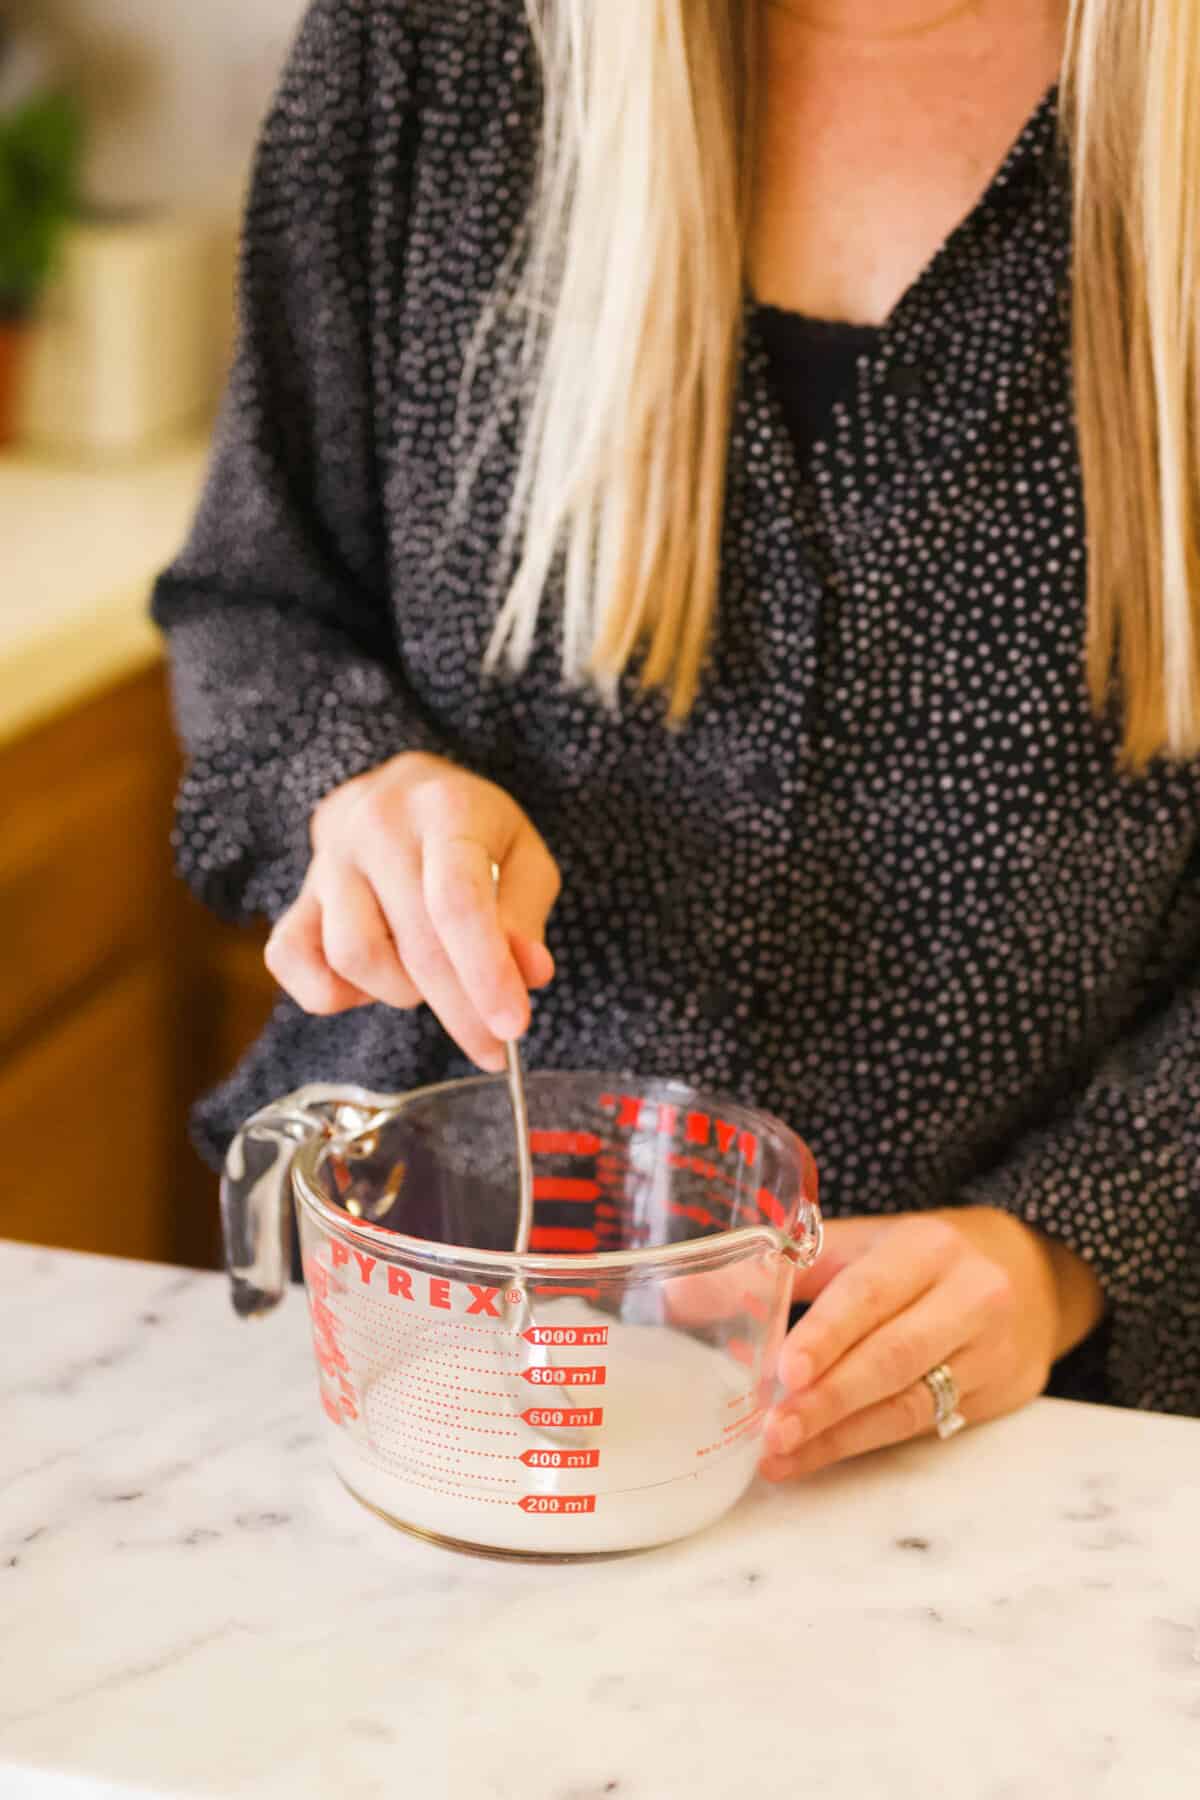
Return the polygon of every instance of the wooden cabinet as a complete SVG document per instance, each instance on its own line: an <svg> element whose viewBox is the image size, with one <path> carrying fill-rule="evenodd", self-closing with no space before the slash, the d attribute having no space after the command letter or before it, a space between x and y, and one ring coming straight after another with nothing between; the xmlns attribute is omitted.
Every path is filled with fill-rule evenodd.
<svg viewBox="0 0 1200 1800"><path fill-rule="evenodd" d="M0 1235L80 1249L210 1266L218 1257L215 1181L188 1144L185 1117L193 1098L228 1069L260 1029L273 999L258 935L233 931L212 920L186 895L172 873L168 833L179 762L171 728L164 670L155 666L0 750L0 943L4 944L0 1009Z"/></svg>
<svg viewBox="0 0 1200 1800"><path fill-rule="evenodd" d="M267 932L240 930L215 920L176 882L177 938L180 948L176 965L174 1042L176 1065L176 1094L173 1112L177 1148L169 1210L174 1220L174 1259L194 1267L219 1267L222 1261L216 1178L201 1160L187 1137L187 1117L196 1098L230 1072L264 1027L278 993L261 957Z"/></svg>
<svg viewBox="0 0 1200 1800"><path fill-rule="evenodd" d="M113 1254L171 1260L178 1254L171 1210L174 1097L171 1080L171 1011L167 972L150 956L128 961L6 1060L0 1079L0 1135L5 1147L0 1223L4 1236Z"/></svg>

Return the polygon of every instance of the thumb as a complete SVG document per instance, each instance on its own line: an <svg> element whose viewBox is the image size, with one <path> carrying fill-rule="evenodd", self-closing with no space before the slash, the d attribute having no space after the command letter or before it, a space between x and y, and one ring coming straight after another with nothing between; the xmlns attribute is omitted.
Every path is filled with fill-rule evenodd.
<svg viewBox="0 0 1200 1800"><path fill-rule="evenodd" d="M811 1302L848 1266L867 1253L886 1231L890 1222L886 1217L876 1218L858 1218L827 1220L824 1225L822 1252L815 1263L805 1269L798 1270L793 1283L793 1302Z"/></svg>

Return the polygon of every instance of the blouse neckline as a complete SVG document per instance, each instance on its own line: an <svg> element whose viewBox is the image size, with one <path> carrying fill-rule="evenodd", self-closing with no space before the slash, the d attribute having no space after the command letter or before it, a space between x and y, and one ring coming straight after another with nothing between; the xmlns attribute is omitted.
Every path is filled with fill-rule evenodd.
<svg viewBox="0 0 1200 1800"><path fill-rule="evenodd" d="M768 313L809 320L817 326L857 329L872 333L870 344L880 344L902 326L914 308L920 306L930 285L938 279L946 264L973 242L976 234L997 212L1005 209L1026 165L1039 166L1057 146L1059 82L1055 81L1042 95L1001 160L992 177L971 208L948 233L897 300L887 317L877 324L856 326L847 321L825 320L759 299L747 281L744 290L745 313L754 318Z"/></svg>

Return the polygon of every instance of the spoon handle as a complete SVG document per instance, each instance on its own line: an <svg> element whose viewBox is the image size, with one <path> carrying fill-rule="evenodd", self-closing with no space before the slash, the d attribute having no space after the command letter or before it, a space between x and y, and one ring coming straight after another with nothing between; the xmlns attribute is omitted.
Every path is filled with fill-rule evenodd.
<svg viewBox="0 0 1200 1800"><path fill-rule="evenodd" d="M519 1193L519 1207L514 1249L517 1254L526 1254L529 1249L533 1220L533 1173L524 1078L518 1042L514 1039L505 1045L506 1074L517 1150ZM498 893L500 875L499 866L493 862L491 868L493 884Z"/></svg>
<svg viewBox="0 0 1200 1800"><path fill-rule="evenodd" d="M506 1045L506 1067L518 1157L519 1203L518 1223L514 1244L515 1253L522 1254L528 1253L533 1223L533 1175L524 1080L519 1049L515 1041Z"/></svg>

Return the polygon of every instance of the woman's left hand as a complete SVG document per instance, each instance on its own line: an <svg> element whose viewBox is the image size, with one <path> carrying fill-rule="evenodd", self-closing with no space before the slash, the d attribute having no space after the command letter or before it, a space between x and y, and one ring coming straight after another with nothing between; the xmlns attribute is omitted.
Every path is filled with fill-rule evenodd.
<svg viewBox="0 0 1200 1800"><path fill-rule="evenodd" d="M1052 1362L1087 1335L1103 1314L1103 1296L1093 1273L1080 1258L1004 1212L986 1207L969 1207L936 1213L828 1221L822 1257L796 1283L795 1298L812 1302L781 1350L779 1377L787 1393L767 1422L763 1473L772 1481L809 1473L831 1463L932 1431L935 1403L923 1375L946 1362L959 1391L959 1409L970 1424L1013 1410L1037 1396L1045 1387Z"/></svg>

